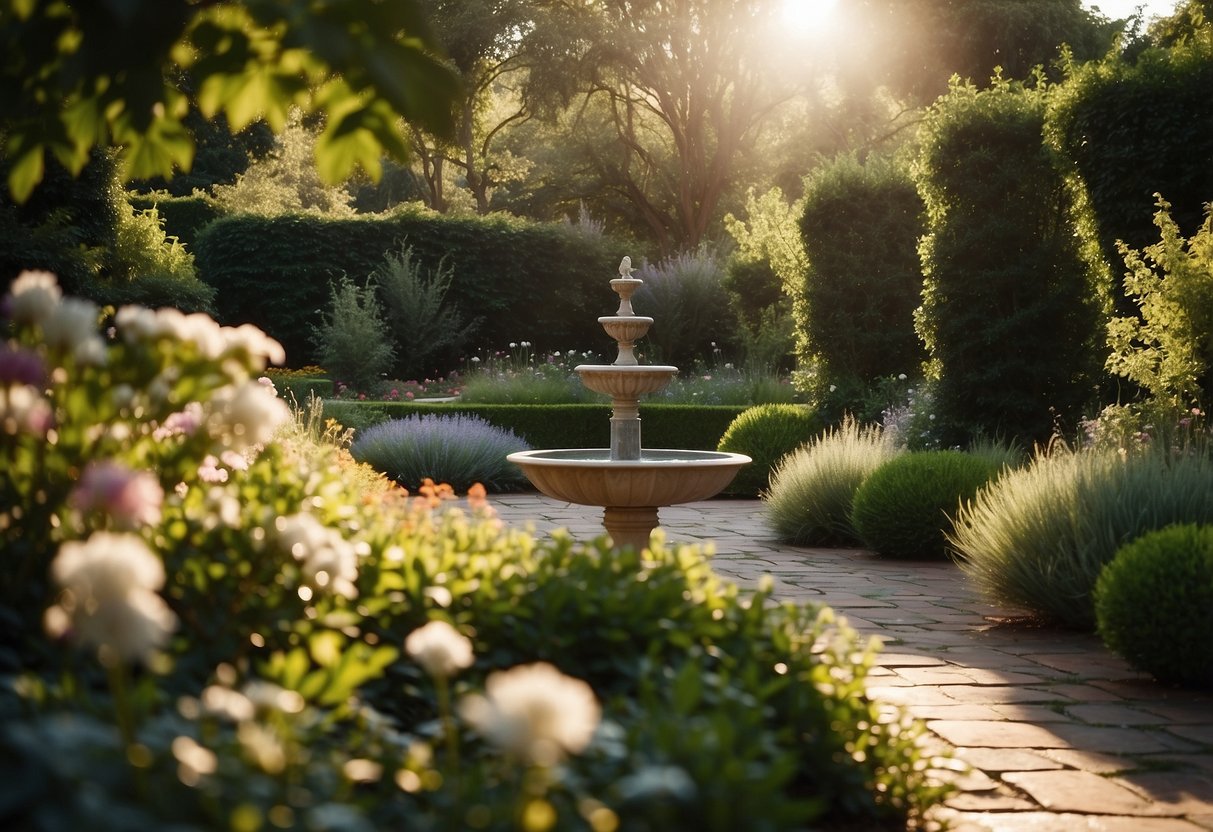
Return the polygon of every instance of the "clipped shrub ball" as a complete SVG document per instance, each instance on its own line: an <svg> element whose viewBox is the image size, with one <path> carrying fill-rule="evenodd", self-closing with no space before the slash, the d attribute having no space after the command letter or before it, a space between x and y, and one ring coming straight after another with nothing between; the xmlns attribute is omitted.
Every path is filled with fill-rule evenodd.
<svg viewBox="0 0 1213 832"><path fill-rule="evenodd" d="M942 559L949 556L945 536L961 503L972 498L981 487L998 474L1001 467L985 457L950 450L907 453L887 462L871 474L855 492L851 514L852 524L866 546L882 556L907 559Z"/></svg>
<svg viewBox="0 0 1213 832"><path fill-rule="evenodd" d="M746 409L732 421L718 444L718 451L744 454L752 457L752 464L743 467L730 485L723 493L727 495L753 497L767 489L773 469L784 456L811 439L822 427L816 413L807 407L789 404L766 404Z"/></svg>
<svg viewBox="0 0 1213 832"><path fill-rule="evenodd" d="M766 516L780 539L799 545L854 545L861 542L850 521L850 511L855 492L868 475L901 451L888 441L879 426L861 426L855 419L847 418L841 424L803 445L779 462L771 476L770 488L764 495Z"/></svg>
<svg viewBox="0 0 1213 832"><path fill-rule="evenodd" d="M505 459L509 453L531 449L527 443L512 432L495 426L480 418L463 414L447 415L427 415L391 420L375 425L359 433L350 450L355 460L366 463L407 488L415 489L426 479L449 484L458 492L480 482L488 491L510 491L521 487L527 482L520 469Z"/></svg>
<svg viewBox="0 0 1213 832"><path fill-rule="evenodd" d="M1107 646L1138 669L1149 673L1162 682L1200 689L1213 689L1213 525L1175 525L1145 535L1123 546L1101 573L1094 589L1094 600L1098 631Z"/></svg>

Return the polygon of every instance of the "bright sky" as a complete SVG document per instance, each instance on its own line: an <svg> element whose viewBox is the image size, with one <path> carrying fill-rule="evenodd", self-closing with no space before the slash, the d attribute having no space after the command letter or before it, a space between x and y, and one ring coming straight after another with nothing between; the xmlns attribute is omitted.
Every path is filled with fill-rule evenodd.
<svg viewBox="0 0 1213 832"><path fill-rule="evenodd" d="M1083 5L1089 8L1098 6L1104 15L1113 19L1124 18L1134 13L1139 5L1144 7L1144 14L1147 21L1152 17L1169 15L1176 7L1178 0L1083 0Z"/></svg>

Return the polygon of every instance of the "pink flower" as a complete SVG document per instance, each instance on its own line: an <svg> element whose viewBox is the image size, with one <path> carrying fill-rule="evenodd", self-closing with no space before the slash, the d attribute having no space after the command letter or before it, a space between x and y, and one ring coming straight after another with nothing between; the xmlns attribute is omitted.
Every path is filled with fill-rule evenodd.
<svg viewBox="0 0 1213 832"><path fill-rule="evenodd" d="M145 525L154 525L160 521L164 493L155 476L146 471L134 471L116 462L93 462L86 467L76 487L69 497L69 504L84 512L98 510L104 512L121 527L130 529Z"/></svg>
<svg viewBox="0 0 1213 832"><path fill-rule="evenodd" d="M219 467L219 460L212 455L207 455L199 466L197 473L202 482L215 483L227 482L229 474L226 469Z"/></svg>
<svg viewBox="0 0 1213 832"><path fill-rule="evenodd" d="M415 397L414 392L410 391L406 393L406 398L410 400L414 399Z"/></svg>

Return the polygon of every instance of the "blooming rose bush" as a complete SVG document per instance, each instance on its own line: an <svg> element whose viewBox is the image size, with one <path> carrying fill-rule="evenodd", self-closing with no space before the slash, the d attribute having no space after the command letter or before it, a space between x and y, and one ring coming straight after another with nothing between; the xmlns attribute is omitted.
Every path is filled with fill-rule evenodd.
<svg viewBox="0 0 1213 832"><path fill-rule="evenodd" d="M917 822L942 795L920 724L863 693L875 650L824 609L774 605L766 591L748 597L713 576L703 551L689 547L620 552L563 537L542 541L498 523L479 488L453 508L450 489L427 482L413 496L359 467L340 445L318 441L257 378L281 350L261 333L167 310L101 310L62 296L50 275L26 273L3 301L4 344L0 352L0 639L0 826L45 829L488 829L801 828L828 815L863 817L875 824Z"/></svg>

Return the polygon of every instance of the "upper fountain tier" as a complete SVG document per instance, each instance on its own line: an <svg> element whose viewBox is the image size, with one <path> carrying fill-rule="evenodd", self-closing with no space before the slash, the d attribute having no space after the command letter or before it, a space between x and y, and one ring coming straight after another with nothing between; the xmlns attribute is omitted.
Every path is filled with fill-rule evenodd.
<svg viewBox="0 0 1213 832"><path fill-rule="evenodd" d="M677 373L677 367L665 365L640 365L635 354L635 343L647 333L653 322L653 318L635 315L631 301L634 292L643 284L643 280L631 277L630 257L625 257L620 266L621 277L610 281L611 288L620 296L620 303L615 315L598 317L598 321L609 335L617 342L618 352L615 362L609 365L580 365L575 368L587 388L611 396L615 401L635 402L640 395L657 392L665 388Z"/></svg>

